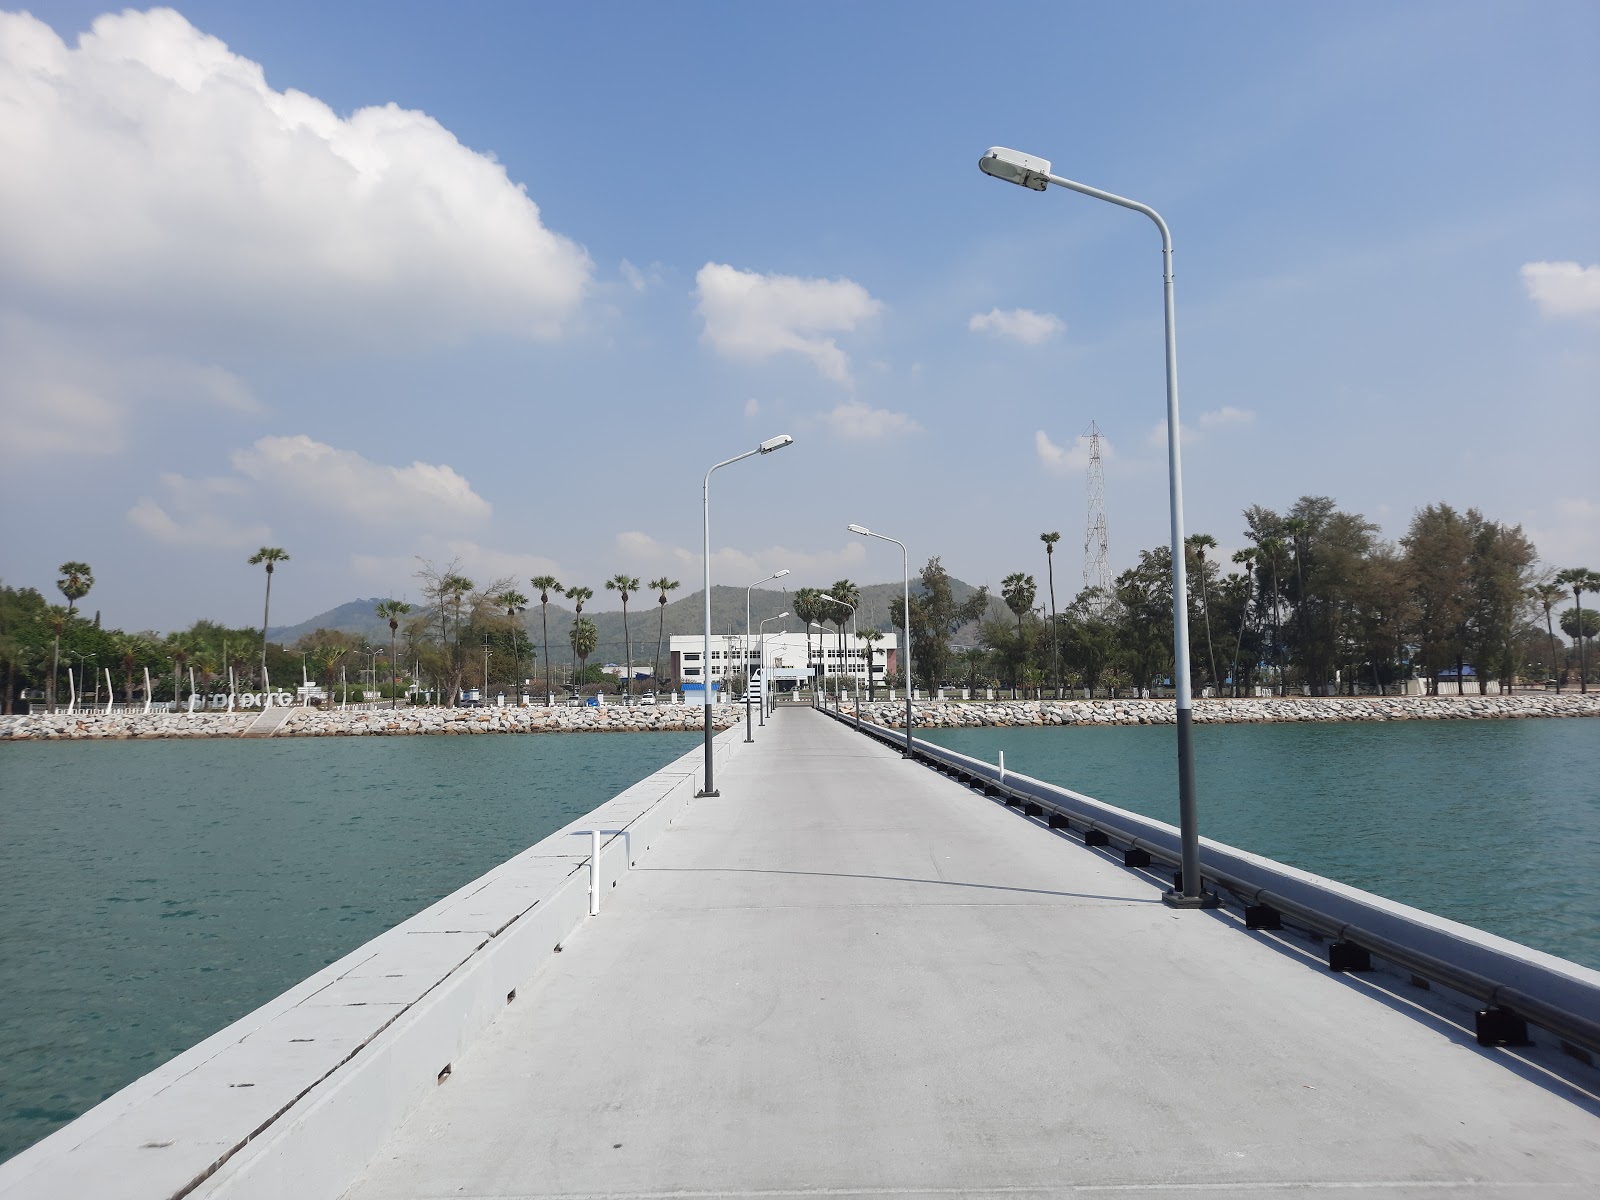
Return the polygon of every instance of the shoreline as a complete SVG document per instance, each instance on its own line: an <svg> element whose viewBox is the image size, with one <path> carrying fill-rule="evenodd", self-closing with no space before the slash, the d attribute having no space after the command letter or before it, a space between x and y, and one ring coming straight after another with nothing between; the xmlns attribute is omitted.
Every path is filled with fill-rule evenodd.
<svg viewBox="0 0 1600 1200"><path fill-rule="evenodd" d="M701 705L609 706L599 707L424 708L368 710L296 709L272 737L461 736L497 734L671 732L699 732L704 728ZM1298 697L1195 700L1192 717L1197 724L1385 722L1389 721L1600 717L1600 693L1588 694L1439 697ZM953 701L913 701L914 728L1171 725L1177 720L1172 700ZM243 737L263 714L199 712L136 714L61 713L0 716L0 742L59 740L145 740ZM862 720L887 728L903 728L904 701L862 703ZM713 727L720 732L744 720L743 704L714 705Z"/></svg>
<svg viewBox="0 0 1600 1200"><path fill-rule="evenodd" d="M702 732L702 705L608 706L600 707L415 708L344 710L296 709L270 737L452 736L559 733ZM65 713L0 716L0 743L48 740L172 740L243 737L264 714L255 711L242 713ZM743 719L743 706L723 705L714 707L713 728L720 731Z"/></svg>
<svg viewBox="0 0 1600 1200"><path fill-rule="evenodd" d="M1600 695L1549 695L1410 697L1297 697L1194 700L1194 724L1331 723L1437 720L1600 717ZM1175 725L1176 709L1172 700L956 701L912 701L913 728ZM862 719L887 728L904 728L904 702L878 702L861 705ZM848 716L853 709L847 704L842 711Z"/></svg>

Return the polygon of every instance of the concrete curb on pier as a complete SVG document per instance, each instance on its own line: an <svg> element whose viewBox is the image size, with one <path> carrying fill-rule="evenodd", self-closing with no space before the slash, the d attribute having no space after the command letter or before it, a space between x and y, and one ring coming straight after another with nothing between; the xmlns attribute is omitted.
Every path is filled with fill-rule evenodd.
<svg viewBox="0 0 1600 1200"><path fill-rule="evenodd" d="M557 707L417 708L348 710L303 708L265 710L267 715L287 710L288 718L266 736L289 737L514 734L518 733L700 731L703 727L703 705L676 704L649 706ZM263 719L263 712L219 713L136 713L63 713L0 717L0 741L226 738L260 734L251 728ZM713 725L719 731L743 720L743 705L713 705Z"/></svg>
<svg viewBox="0 0 1600 1200"><path fill-rule="evenodd" d="M1588 694L1439 697L1387 697L1327 698L1303 697L1195 700L1193 708L1195 724L1386 722L1390 721L1580 717L1600 717L1600 693ZM959 701L947 700L913 701L912 722L916 728L1124 725L1174 724L1175 704L1165 700ZM890 728L904 728L904 700L861 704L861 719ZM848 716L854 709L846 699L843 710Z"/></svg>
<svg viewBox="0 0 1600 1200"><path fill-rule="evenodd" d="M703 750L697 748L136 1081L0 1167L0 1200L91 1196L277 1198L336 1197L376 1153L405 1115L449 1076L451 1064L501 1012L590 912L591 830L600 830L598 876L601 908L630 870L692 802L701 781ZM719 772L744 743L736 733L718 735L714 751Z"/></svg>

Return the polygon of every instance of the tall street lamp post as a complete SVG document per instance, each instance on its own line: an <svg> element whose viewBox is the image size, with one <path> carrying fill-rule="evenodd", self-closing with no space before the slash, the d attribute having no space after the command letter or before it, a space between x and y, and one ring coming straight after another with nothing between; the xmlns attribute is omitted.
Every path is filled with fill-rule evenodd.
<svg viewBox="0 0 1600 1200"><path fill-rule="evenodd" d="M1003 147L991 147L978 162L982 172L1041 193L1052 184L1144 214L1154 222L1162 239L1166 384L1174 628L1174 646L1179 785L1182 888L1167 891L1162 898L1171 906L1185 908L1215 908L1219 899L1202 891L1199 869L1196 794L1192 746L1192 721L1185 551L1183 524L1179 410L1176 359L1174 286L1171 232L1162 217L1147 205L1054 175L1049 161Z"/></svg>
<svg viewBox="0 0 1600 1200"><path fill-rule="evenodd" d="M850 609L851 631L851 648L854 649L858 642L856 623L856 606L825 593L822 598ZM850 662L850 655L847 649L845 657L845 668L851 679L854 705L855 722L858 727L860 723L859 710L859 691Z"/></svg>
<svg viewBox="0 0 1600 1200"><path fill-rule="evenodd" d="M711 562L709 522L709 490L711 475L718 469L757 455L766 455L793 444L792 436L784 434L766 440L753 449L712 465L705 474L703 484L704 631L702 673L704 708L704 787L696 796L703 797L720 795L714 786L712 695L711 688Z"/></svg>
<svg viewBox="0 0 1600 1200"><path fill-rule="evenodd" d="M817 629L819 633L819 645L823 645L820 652L823 656L823 674L825 678L825 645L822 641L825 637L826 629L816 621L810 621L807 625L807 639L808 661L807 666L811 673L813 708L821 707L820 700L820 682L815 664L810 661L810 629Z"/></svg>
<svg viewBox="0 0 1600 1200"><path fill-rule="evenodd" d="M762 681L762 707L760 724L764 727L766 722L768 700L770 693L769 682L766 677L767 666L764 647L765 625L773 621L787 618L790 614L786 611L762 621L759 626L758 658Z"/></svg>
<svg viewBox="0 0 1600 1200"><path fill-rule="evenodd" d="M753 742L752 717L752 706L753 702L749 664L747 639L751 623L751 595L753 588L759 584L784 577L791 573L788 569L782 569L748 586L746 601L746 625L744 633L746 641L742 654L746 677L745 699L746 703L746 743ZM762 724L764 725L764 712Z"/></svg>
<svg viewBox="0 0 1600 1200"><path fill-rule="evenodd" d="M848 530L859 535L886 541L899 546L902 551L904 586L904 600L903 623L904 645L903 649L905 696L905 745L904 756L910 759L913 755L912 713L912 661L911 657L912 641L909 614L909 558L907 548L903 542L872 531L858 524L849 524Z"/></svg>

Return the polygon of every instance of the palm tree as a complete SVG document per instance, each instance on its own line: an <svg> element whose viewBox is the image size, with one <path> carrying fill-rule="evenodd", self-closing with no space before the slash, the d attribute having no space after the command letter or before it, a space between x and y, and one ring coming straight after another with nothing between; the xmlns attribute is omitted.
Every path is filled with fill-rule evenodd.
<svg viewBox="0 0 1600 1200"><path fill-rule="evenodd" d="M1561 572L1555 577L1555 581L1572 589L1578 613L1577 623L1580 660L1580 694L1587 694L1587 675L1583 615L1581 596L1585 590L1592 592L1600 591L1600 573L1588 568L1571 568Z"/></svg>
<svg viewBox="0 0 1600 1200"><path fill-rule="evenodd" d="M166 647L170 651L173 664L174 691L173 704L176 710L181 700L181 679L185 665L196 647L191 636L185 633L177 633L167 636Z"/></svg>
<svg viewBox="0 0 1600 1200"><path fill-rule="evenodd" d="M125 675L125 703L131 706L133 702L134 676L140 654L144 649L144 642L139 637L125 635L117 638L114 643L114 650L117 655Z"/></svg>
<svg viewBox="0 0 1600 1200"><path fill-rule="evenodd" d="M397 634L400 617L409 613L412 609L409 604L393 599L380 602L375 611L377 616L387 621L391 634L391 650L390 659L392 687L396 687L399 679L395 669L397 662ZM397 707L398 697L397 691L391 698L391 708Z"/></svg>
<svg viewBox="0 0 1600 1200"><path fill-rule="evenodd" d="M276 563L290 560L289 554L281 548L271 547L262 547L246 561L249 565L265 565L266 580L261 657L261 682L264 689L268 687L267 666L267 634L270 611L270 593L272 578Z"/></svg>
<svg viewBox="0 0 1600 1200"><path fill-rule="evenodd" d="M88 564L77 561L62 563L58 569L63 578L57 580L57 587L68 600L68 618L74 615L76 602L88 594L95 582L91 568Z"/></svg>
<svg viewBox="0 0 1600 1200"><path fill-rule="evenodd" d="M46 611L46 619L53 633L54 645L51 674L47 682L47 708L52 713L56 712L56 698L59 680L60 639L70 619L70 610L52 604Z"/></svg>
<svg viewBox="0 0 1600 1200"><path fill-rule="evenodd" d="M1033 577L1019 572L1007 576L1002 582L1002 595L1007 606L1016 616L1018 624L1018 666L1022 664L1023 644L1023 617L1031 611L1036 595L1036 583ZM1018 677L1013 673L1013 697L1015 699Z"/></svg>
<svg viewBox="0 0 1600 1200"><path fill-rule="evenodd" d="M859 632L859 639L866 644L867 670L867 676L869 691L869 702L875 701L875 685L873 667L876 652L876 644L885 637L884 631L874 629L868 629Z"/></svg>
<svg viewBox="0 0 1600 1200"><path fill-rule="evenodd" d="M1061 692L1061 682L1056 631L1056 603L1053 582L1053 547L1061 538L1060 532L1046 532L1039 535L1047 550L1047 564L1050 599L1050 620L1052 667L1056 697L1059 701Z"/></svg>
<svg viewBox="0 0 1600 1200"><path fill-rule="evenodd" d="M852 609L860 604L860 588L847 578L835 581L827 593L842 604L828 605L831 617L838 630L838 641L840 648L841 671L846 674L850 673L848 654L845 649L844 636L844 624L849 620Z"/></svg>
<svg viewBox="0 0 1600 1200"><path fill-rule="evenodd" d="M540 592L541 615L543 632L542 644L545 666L545 684L546 704L549 705L551 694L551 662L548 647L548 634L547 611L550 591L562 592L562 585L554 576L546 574L530 578L530 585Z"/></svg>
<svg viewBox="0 0 1600 1200"><path fill-rule="evenodd" d="M593 597L592 589L580 586L576 586L567 589L565 595L574 602L574 615L581 618L584 603ZM578 693L577 678L577 663L574 657L573 666L573 691L575 697ZM574 655L576 655L576 645L574 641ZM598 636L596 631L596 646Z"/></svg>
<svg viewBox="0 0 1600 1200"><path fill-rule="evenodd" d="M632 692L631 640L629 630L627 605L631 594L640 589L640 579L620 572L605 582L605 588L618 592L622 603L625 643L624 687L627 700L631 704Z"/></svg>
<svg viewBox="0 0 1600 1200"><path fill-rule="evenodd" d="M515 590L507 590L498 597L498 604L506 610L513 638L514 672L518 687L520 690L520 653L518 637L517 614L526 611L529 602L528 597Z"/></svg>
<svg viewBox="0 0 1600 1200"><path fill-rule="evenodd" d="M1545 612L1551 659L1551 672L1555 678L1556 690L1560 692L1565 672L1563 663L1558 663L1556 645L1553 632L1552 613L1553 606L1564 598L1565 590L1561 584L1551 581L1547 581L1530 588L1526 594L1528 599L1539 604Z"/></svg>
<svg viewBox="0 0 1600 1200"><path fill-rule="evenodd" d="M594 623L586 618L578 617L571 628L569 636L575 658L582 666L579 670L586 670L586 659L598 646L598 630ZM578 693L577 675L574 677L574 695Z"/></svg>
<svg viewBox="0 0 1600 1200"><path fill-rule="evenodd" d="M680 582L663 577L648 582L648 589L658 591L658 645L652 675L655 685L659 690L661 650L664 638L664 609L668 602L667 593L680 587Z"/></svg>
<svg viewBox="0 0 1600 1200"><path fill-rule="evenodd" d="M824 620L827 610L826 602L821 599L822 590L812 587L805 587L797 590L793 598L791 610L798 620L802 622L807 640L807 668L812 670L813 664L810 629L813 623L819 623ZM811 681L814 693L817 681L814 671Z"/></svg>
<svg viewBox="0 0 1600 1200"><path fill-rule="evenodd" d="M1194 552L1197 562L1197 572L1200 576L1210 672L1213 685L1220 695L1221 689L1221 682L1217 675L1211 629L1209 618L1209 598L1205 554L1208 549L1216 549L1218 544L1215 538L1208 534L1194 534L1185 539L1186 545Z"/></svg>
<svg viewBox="0 0 1600 1200"><path fill-rule="evenodd" d="M1251 590L1254 579L1254 569L1260 555L1257 549L1246 548L1235 552L1231 560L1244 567L1244 572L1246 592L1240 615L1240 623L1230 675L1233 682L1233 697L1238 699L1239 691L1238 662L1243 643L1251 598Z"/></svg>

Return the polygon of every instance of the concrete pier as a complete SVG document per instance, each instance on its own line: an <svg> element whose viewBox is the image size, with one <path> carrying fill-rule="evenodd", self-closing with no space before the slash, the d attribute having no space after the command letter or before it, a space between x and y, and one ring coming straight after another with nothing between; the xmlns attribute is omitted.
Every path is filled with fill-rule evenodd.
<svg viewBox="0 0 1600 1200"><path fill-rule="evenodd" d="M1308 946L1280 933L1244 931L1236 916L1163 907L1159 882L1026 819L808 709L784 710L717 774L722 797L689 803L593 916L583 921L470 1046L347 1191L352 1200L421 1200L442 1197L785 1197L916 1196L1298 1197L1345 1190L1376 1198L1600 1195L1600 1114L1594 1069L1548 1048L1482 1049L1470 1033L1470 1013L1379 976L1332 975Z"/></svg>

